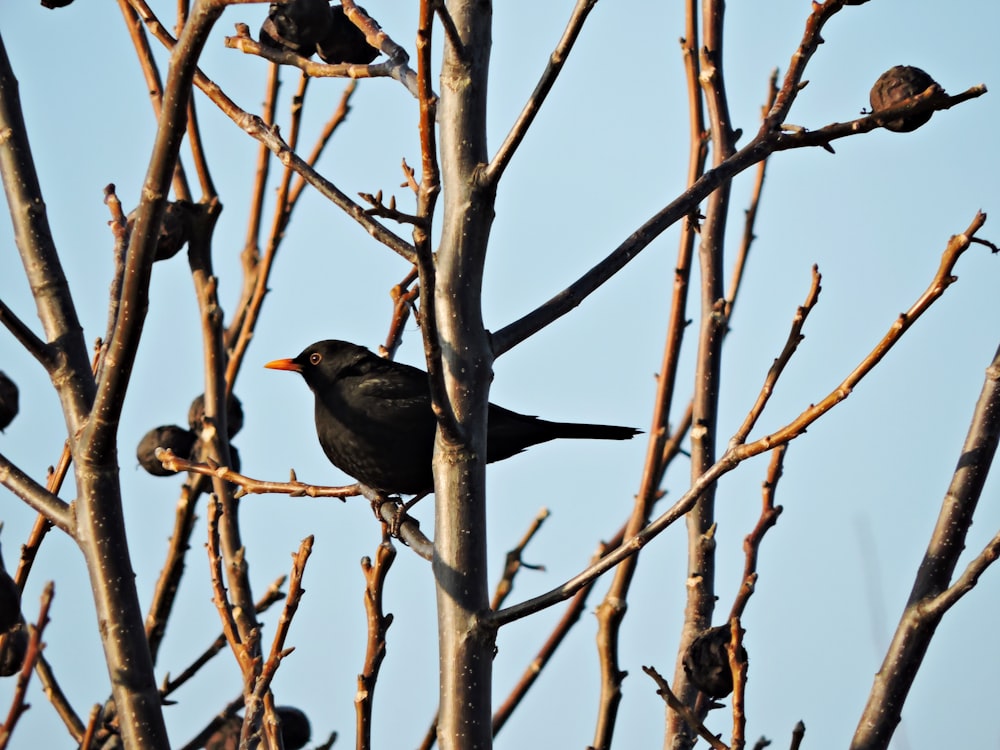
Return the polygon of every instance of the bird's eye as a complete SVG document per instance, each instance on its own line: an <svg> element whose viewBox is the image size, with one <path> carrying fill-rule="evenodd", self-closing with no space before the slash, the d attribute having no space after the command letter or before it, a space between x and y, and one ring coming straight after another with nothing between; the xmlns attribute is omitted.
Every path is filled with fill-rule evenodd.
<svg viewBox="0 0 1000 750"><path fill-rule="evenodd" d="M309 355L309 360L310 364L314 365L318 365L322 360L322 356L319 352L315 352Z"/></svg>

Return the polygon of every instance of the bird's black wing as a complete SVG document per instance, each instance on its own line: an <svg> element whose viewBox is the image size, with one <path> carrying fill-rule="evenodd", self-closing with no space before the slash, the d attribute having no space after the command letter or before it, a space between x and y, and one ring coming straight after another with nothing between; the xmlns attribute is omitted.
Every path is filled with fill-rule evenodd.
<svg viewBox="0 0 1000 750"><path fill-rule="evenodd" d="M373 355L355 363L341 374L341 378L345 383L349 383L358 397L373 406L378 403L380 408L396 412L401 419L414 412L422 414L430 410L431 402L427 374L420 369L404 364L391 361Z"/></svg>

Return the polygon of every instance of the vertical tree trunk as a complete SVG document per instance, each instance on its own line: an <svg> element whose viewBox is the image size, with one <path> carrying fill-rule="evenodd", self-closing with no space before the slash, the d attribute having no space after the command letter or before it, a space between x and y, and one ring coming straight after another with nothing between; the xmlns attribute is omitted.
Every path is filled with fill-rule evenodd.
<svg viewBox="0 0 1000 750"><path fill-rule="evenodd" d="M488 609L485 495L486 421L489 385L492 371L492 353L481 315L482 271L493 214L493 188L483 188L477 177L488 158L486 146L486 92L491 39L492 6L488 0L457 0L447 5L460 41L449 37L445 50L441 79L440 129L444 212L441 244L437 254L435 298L438 340L447 401L435 448L435 557L440 651L440 691L439 744L443 750L491 747L491 691L494 632L477 617Z"/></svg>

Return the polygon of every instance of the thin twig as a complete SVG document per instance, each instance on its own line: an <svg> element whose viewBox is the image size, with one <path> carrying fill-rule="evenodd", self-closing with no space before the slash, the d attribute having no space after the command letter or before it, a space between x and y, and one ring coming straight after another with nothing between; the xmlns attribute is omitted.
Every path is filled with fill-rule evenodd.
<svg viewBox="0 0 1000 750"><path fill-rule="evenodd" d="M730 447L744 443L762 413L772 394L778 379L804 337L801 332L807 317L818 302L822 278L817 266L813 264L811 285L805 301L797 310L784 347L769 369L763 386L754 404L748 413L743 423L731 439Z"/></svg>
<svg viewBox="0 0 1000 750"><path fill-rule="evenodd" d="M283 659L295 649L284 647L289 629L304 592L301 584L307 562L312 550L314 537L310 534L301 543L297 552L293 557L293 563L289 579L288 593L275 630L270 651L249 694L245 693L245 711L241 736L241 742L256 732L261 720L262 710L268 716L264 726L270 740L274 740L277 721L275 717L275 708L270 688L274 677ZM272 746L278 744L272 741Z"/></svg>
<svg viewBox="0 0 1000 750"><path fill-rule="evenodd" d="M491 610L497 611L512 591L514 579L519 570L525 567L535 570L544 570L544 566L538 565L529 565L523 562L522 555L527 545L538 532L549 515L548 508L542 508L536 515L523 536L516 546L507 552L504 569L501 578L496 587L490 606Z"/></svg>
<svg viewBox="0 0 1000 750"><path fill-rule="evenodd" d="M748 667L746 653L742 645L743 631L739 617L735 616L730 619L730 640L727 645L729 665L733 680L732 706L733 730L730 744L733 750L743 750L745 743L746 718L745 713L745 693Z"/></svg>
<svg viewBox="0 0 1000 750"><path fill-rule="evenodd" d="M688 706L683 703L671 690L666 680L653 666L642 666L643 671L649 675L657 685L657 694L662 697L670 709L678 714L692 731L700 736L708 742L710 746L716 750L730 750L729 746L720 740L717 736L712 734L703 723Z"/></svg>
<svg viewBox="0 0 1000 750"><path fill-rule="evenodd" d="M598 0L577 0L562 36L551 54L541 77L497 152L485 170L485 178L495 184L499 181L535 118L561 71L575 43L590 12L596 4Z"/></svg>
<svg viewBox="0 0 1000 750"><path fill-rule="evenodd" d="M195 675L206 664L225 647L227 641L224 634L220 634L211 645L207 648L186 668L176 677L166 676L160 690L161 697L165 699ZM272 583L268 589L255 606L255 613L260 614L265 612L276 602L285 598L285 593L281 591L281 586L287 581L287 576L282 575Z"/></svg>
<svg viewBox="0 0 1000 750"><path fill-rule="evenodd" d="M966 537L1000 441L1000 347L989 366L952 479L942 501L940 512L907 602L872 688L851 744L852 750L859 750L887 746L894 730L900 721L901 711L935 630L946 611L974 587L980 574L1000 556L1000 533L994 536L978 556L972 560L956 581L951 579L966 544Z"/></svg>
<svg viewBox="0 0 1000 750"><path fill-rule="evenodd" d="M370 748L374 694L381 665L386 653L386 634L393 621L393 615L384 613L383 600L385 581L396 555L396 551L385 528L383 538L377 549L374 562L368 557L363 558L361 563L365 582L364 604L367 626L366 650L363 669L357 679L357 692L354 700L356 716L357 744L358 748Z"/></svg>
<svg viewBox="0 0 1000 750"><path fill-rule="evenodd" d="M742 583L730 611L729 620L741 617L749 599L754 591L757 579L757 561L761 542L768 529L775 525L783 508L774 504L774 494L782 472L784 457L788 447L786 443L773 451L766 478L762 487L762 509L756 526L745 538L743 544L745 559Z"/></svg>
<svg viewBox="0 0 1000 750"><path fill-rule="evenodd" d="M189 472L217 478L233 484L240 488L235 497L241 497L246 494L287 494L293 497L332 497L342 499L361 494L358 484L334 487L305 484L297 480L293 471L289 482L277 482L253 479L235 471L210 459L203 463L190 461L176 456L168 449L157 449L156 458L169 470Z"/></svg>
<svg viewBox="0 0 1000 750"><path fill-rule="evenodd" d="M6 748L18 720L23 713L29 706L24 702L30 678L43 647L42 636L49 621L48 614L54 594L54 584L50 580L43 589L39 614L35 625L28 625L28 642L21 668L18 674L11 705L6 720L0 728L0 750Z"/></svg>
<svg viewBox="0 0 1000 750"><path fill-rule="evenodd" d="M749 458L774 449L797 438L817 420L849 396L853 389L886 355L912 325L944 292L957 279L951 274L958 259L971 243L971 238L987 218L980 211L964 233L951 238L942 256L938 270L928 289L917 299L907 312L900 315L883 338L841 384L820 401L805 409L793 420L777 430L752 442L730 447L705 473L698 477L673 506L603 559L549 592L492 614L490 618L498 627L570 597L583 586L637 552L659 534L687 513L708 486Z"/></svg>
<svg viewBox="0 0 1000 750"><path fill-rule="evenodd" d="M367 64L344 63L328 64L311 60L288 50L261 45L250 36L249 26L238 22L236 26L236 35L224 38L225 47L238 50L246 54L258 56L273 63L297 67L306 75L317 78L328 78L333 77L354 79L388 77L399 82L416 97L416 76L408 64L408 55L383 32L379 31L378 36L382 41L381 45L373 45L397 50L400 54L383 63Z"/></svg>
<svg viewBox="0 0 1000 750"><path fill-rule="evenodd" d="M210 79L197 69L192 82L227 116L252 137L258 140L274 153L282 164L289 166L297 172L322 195L341 208L373 237L413 263L413 248L378 222L364 214L364 209L322 176L290 149L274 128L262 120L239 107ZM144 0L128 0L156 38L169 50L173 50L177 42L159 21Z"/></svg>
<svg viewBox="0 0 1000 750"><path fill-rule="evenodd" d="M563 615L530 663L526 667L518 681L495 711L492 718L493 736L497 735L535 682L540 676L554 654L586 609L587 600L593 588L594 581L576 593L569 603ZM616 544L600 544L592 560L598 559Z"/></svg>

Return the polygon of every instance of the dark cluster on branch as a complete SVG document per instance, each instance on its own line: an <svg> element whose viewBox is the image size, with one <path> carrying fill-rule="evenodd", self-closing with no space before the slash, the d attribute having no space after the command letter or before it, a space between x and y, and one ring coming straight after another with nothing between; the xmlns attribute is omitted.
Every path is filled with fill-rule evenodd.
<svg viewBox="0 0 1000 750"><path fill-rule="evenodd" d="M913 66L897 65L883 73L874 84L870 93L870 104L874 113L893 107L933 86L941 90L931 76L921 69ZM910 132L927 123L931 118L933 110L921 113L908 115L885 123L885 128L894 132Z"/></svg>
<svg viewBox="0 0 1000 750"><path fill-rule="evenodd" d="M0 556L0 642L0 676L5 677L17 674L21 669L28 649L29 635L21 613L21 597L20 588L9 574Z"/></svg>
<svg viewBox="0 0 1000 750"><path fill-rule="evenodd" d="M734 687L733 676L728 649L731 639L731 626L727 624L708 629L695 638L689 646L683 658L684 670L691 682L700 690L712 699L720 699L730 694ZM746 652L741 645L738 660L744 664L748 661Z"/></svg>
<svg viewBox="0 0 1000 750"><path fill-rule="evenodd" d="M191 236L191 218L196 208L188 201L176 201L166 204L157 239L154 261L160 261L168 259L176 255L187 243ZM131 237L134 226L136 212L134 211L128 215L126 224L128 236Z"/></svg>
<svg viewBox="0 0 1000 750"><path fill-rule="evenodd" d="M274 710L280 720L280 736L285 750L300 750L311 740L311 726L307 716L300 709L289 706L279 706ZM233 715L222 721L204 743L205 750L237 750L240 746L240 739L243 722L243 716Z"/></svg>
<svg viewBox="0 0 1000 750"><path fill-rule="evenodd" d="M322 60L329 64L367 64L373 61L381 52L367 43L364 32L350 21L341 5L330 6L326 0L291 0L284 3L271 3L267 18L260 29L259 41L262 45L284 49L307 58L317 52Z"/></svg>
<svg viewBox="0 0 1000 750"><path fill-rule="evenodd" d="M188 416L189 430L176 425L164 425L148 431L139 442L136 455L139 463L147 472L155 476L169 476L179 472L168 468L156 457L156 449L165 449L180 457L195 460L200 456L203 447L199 436L205 425L204 395L198 395L189 407ZM227 401L227 437L231 440L243 427L244 415L240 400L234 396L230 396ZM240 461L237 449L230 443L230 467L237 472L240 468Z"/></svg>
<svg viewBox="0 0 1000 750"><path fill-rule="evenodd" d="M19 410L19 391L17 385L2 371L0 371L0 432L7 428L17 415Z"/></svg>

